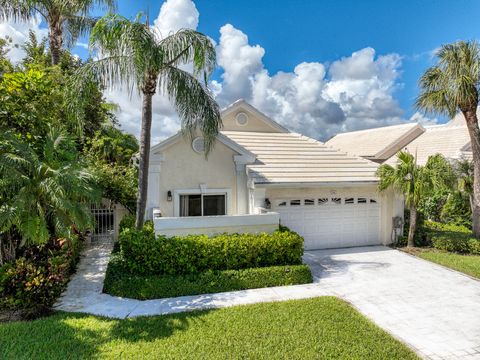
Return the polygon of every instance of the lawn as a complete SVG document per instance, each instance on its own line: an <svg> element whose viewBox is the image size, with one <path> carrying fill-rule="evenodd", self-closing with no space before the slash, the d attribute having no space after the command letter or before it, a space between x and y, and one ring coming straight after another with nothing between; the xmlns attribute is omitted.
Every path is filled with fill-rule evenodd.
<svg viewBox="0 0 480 360"><path fill-rule="evenodd" d="M220 270L182 275L138 275L130 273L125 267L120 254L113 254L108 266L104 286L104 292L116 296L146 300L180 296L222 292L258 288L299 284L312 283L311 271L307 265L290 265L253 268L234 270Z"/></svg>
<svg viewBox="0 0 480 360"><path fill-rule="evenodd" d="M464 255L452 253L435 251L423 251L416 254L418 256L422 258L442 265L464 273L469 275L480 279L480 255Z"/></svg>
<svg viewBox="0 0 480 360"><path fill-rule="evenodd" d="M242 358L269 359L417 359L416 355L404 345L376 326L343 301L333 297L322 297L312 299L260 304L205 311L201 311L145 318L115 320L80 314L60 313L45 319L0 325L0 359L29 359L142 358L195 359L238 359Z"/></svg>

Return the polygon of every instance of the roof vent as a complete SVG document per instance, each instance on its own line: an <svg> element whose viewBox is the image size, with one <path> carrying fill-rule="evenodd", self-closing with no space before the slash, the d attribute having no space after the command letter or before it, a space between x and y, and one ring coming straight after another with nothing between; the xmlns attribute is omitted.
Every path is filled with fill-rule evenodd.
<svg viewBox="0 0 480 360"><path fill-rule="evenodd" d="M192 144L192 148L195 152L199 153L203 153L205 151L205 147L204 138L202 137L197 137L193 139Z"/></svg>
<svg viewBox="0 0 480 360"><path fill-rule="evenodd" d="M239 112L236 116L235 118L237 125L242 126L243 126L247 125L248 121L248 115L244 112Z"/></svg>

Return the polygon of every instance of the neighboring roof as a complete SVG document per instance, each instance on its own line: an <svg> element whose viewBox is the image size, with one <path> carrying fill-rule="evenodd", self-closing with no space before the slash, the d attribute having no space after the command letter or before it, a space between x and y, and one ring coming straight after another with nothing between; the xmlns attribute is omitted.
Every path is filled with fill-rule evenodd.
<svg viewBox="0 0 480 360"><path fill-rule="evenodd" d="M374 175L379 164L360 158L352 156L327 146L316 140L294 133L272 133L254 132L222 131L223 134L257 156L257 161L253 164L247 166L250 176L258 183L264 184L307 183L369 182L375 182L379 179Z"/></svg>
<svg viewBox="0 0 480 360"><path fill-rule="evenodd" d="M447 126L464 126L466 125L466 121L464 115L460 112L459 112L455 115L456 116L444 125ZM477 117L479 117L480 119L480 109L477 109Z"/></svg>
<svg viewBox="0 0 480 360"><path fill-rule="evenodd" d="M362 130L338 134L326 142L326 145L339 149L348 153L368 158L381 160L387 159L396 153L414 139L422 134L425 130L420 124L414 123L409 123L405 124L384 127Z"/></svg>
<svg viewBox="0 0 480 360"><path fill-rule="evenodd" d="M435 126L425 127L426 131L420 136L410 143L404 149L417 156L417 162L420 166L425 164L429 156L434 155L439 153L449 159L457 159L463 156L468 157L468 145L470 141L468 130L466 126L454 126L439 125ZM385 162L391 164L396 164L396 154Z"/></svg>
<svg viewBox="0 0 480 360"><path fill-rule="evenodd" d="M254 114L262 121L276 131L284 133L288 133L290 131L263 113L247 102L243 99L239 99L228 106L221 110L221 117L223 118L230 114L240 110L240 109L248 111Z"/></svg>

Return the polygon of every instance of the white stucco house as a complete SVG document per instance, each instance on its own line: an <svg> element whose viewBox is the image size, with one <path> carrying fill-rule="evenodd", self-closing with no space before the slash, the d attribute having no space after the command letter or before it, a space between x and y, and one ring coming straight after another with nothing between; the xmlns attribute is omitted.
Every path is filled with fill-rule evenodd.
<svg viewBox="0 0 480 360"><path fill-rule="evenodd" d="M222 111L223 127L209 156L205 159L201 135L190 140L179 133L152 147L151 152L147 209L148 216L154 218L156 232L169 235L175 234L273 231L280 223L301 234L305 239L305 249L314 249L357 246L391 243L393 233L392 218L403 216L403 200L392 192L378 193L377 188L378 180L375 175L378 164L358 156L351 155L303 135L291 132L263 114L243 100L239 100Z"/></svg>

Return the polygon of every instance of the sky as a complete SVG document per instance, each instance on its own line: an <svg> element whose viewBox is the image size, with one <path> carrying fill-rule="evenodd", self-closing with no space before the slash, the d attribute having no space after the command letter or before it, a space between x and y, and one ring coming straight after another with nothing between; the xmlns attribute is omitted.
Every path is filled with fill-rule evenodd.
<svg viewBox="0 0 480 360"><path fill-rule="evenodd" d="M448 121L442 117L422 114L413 107L418 91L417 82L422 73L435 63L435 52L441 45L459 40L476 40L480 38L480 27L475 19L480 12L480 2L476 0L400 0L396 1L372 0L245 0L241 1L221 0L196 0L137 1L119 0L118 13L133 19L138 12L148 13L151 24L164 36L181 28L195 29L208 35L216 45L218 67L209 84L221 108L242 97L273 119L292 130L322 140L341 132L415 121L428 125ZM138 135L141 121L141 102L138 96L129 97L127 90L106 90L107 99L121 106L117 115L124 130ZM154 97L152 136L153 144L178 131L180 122L167 98L160 93ZM40 18L24 23L0 22L0 36L8 35L17 43L23 42L30 28L40 36L46 36L47 32ZM72 51L84 59L88 56L87 39L80 39ZM22 49L14 49L9 54L15 62L22 58ZM101 16L101 11L95 11L94 15Z"/></svg>

